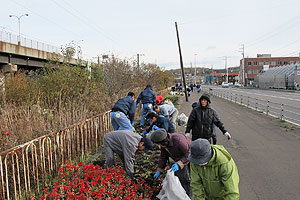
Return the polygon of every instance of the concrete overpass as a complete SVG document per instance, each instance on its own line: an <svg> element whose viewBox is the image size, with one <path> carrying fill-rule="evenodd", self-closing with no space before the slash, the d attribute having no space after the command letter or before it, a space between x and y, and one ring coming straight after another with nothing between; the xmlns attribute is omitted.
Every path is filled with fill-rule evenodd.
<svg viewBox="0 0 300 200"><path fill-rule="evenodd" d="M56 51L57 52L50 52L36 48L27 47L21 45L8 42L0 41L0 72L5 73L13 71L17 71L18 69L33 70L35 69L44 67L46 62L50 59L53 58L57 59L58 61L62 63L64 61L64 57ZM77 59L72 58L66 62L75 65L78 63ZM81 65L85 66L85 62Z"/></svg>

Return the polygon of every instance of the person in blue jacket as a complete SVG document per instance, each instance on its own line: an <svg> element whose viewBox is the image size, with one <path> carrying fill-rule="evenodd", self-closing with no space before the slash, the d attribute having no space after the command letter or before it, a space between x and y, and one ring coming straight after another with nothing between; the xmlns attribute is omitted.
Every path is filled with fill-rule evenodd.
<svg viewBox="0 0 300 200"><path fill-rule="evenodd" d="M127 96L118 100L113 107L111 113L111 120L114 130L127 130L134 131L134 126L133 128L134 122L134 118L136 109L136 105L134 100L135 96L136 95L132 92L129 92Z"/></svg>
<svg viewBox="0 0 300 200"><path fill-rule="evenodd" d="M149 119L152 123L150 127L145 130L142 134L143 137L152 130L157 130L162 128L166 130L167 133L175 133L175 129L170 120L164 117L159 115L154 112L150 112L152 113L148 113L146 117L147 121Z"/></svg>
<svg viewBox="0 0 300 200"><path fill-rule="evenodd" d="M144 126L145 122L145 118L147 113L152 112L153 112L153 107L156 103L156 95L153 90L152 91L151 85L147 85L146 87L139 95L136 102L136 107L141 100L143 107L143 108L141 116L140 125L140 126Z"/></svg>

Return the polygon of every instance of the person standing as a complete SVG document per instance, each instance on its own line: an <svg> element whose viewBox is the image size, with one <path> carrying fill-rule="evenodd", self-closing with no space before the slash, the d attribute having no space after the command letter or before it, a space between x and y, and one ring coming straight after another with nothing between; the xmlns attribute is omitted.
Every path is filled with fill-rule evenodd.
<svg viewBox="0 0 300 200"><path fill-rule="evenodd" d="M212 126L212 138L213 144L216 144L217 142L216 125L213 123ZM194 102L192 105L192 107L193 109L197 107L198 105L199 107L199 103L198 102ZM212 105L211 108L213 109Z"/></svg>
<svg viewBox="0 0 300 200"><path fill-rule="evenodd" d="M176 128L176 123L179 112L178 111L174 106L168 104L164 104L162 105L158 105L160 106L156 105L154 107L154 111L158 114L164 116L164 117L169 119L174 127L175 130Z"/></svg>
<svg viewBox="0 0 300 200"><path fill-rule="evenodd" d="M140 126L144 126L145 122L145 118L147 113L152 112L153 112L153 108L152 108L156 103L156 95L153 90L152 91L151 85L147 85L146 87L139 95L136 102L136 106L138 105L141 100L143 106L142 107L142 113L140 122Z"/></svg>
<svg viewBox="0 0 300 200"><path fill-rule="evenodd" d="M219 145L212 145L205 139L200 139L195 140L191 144L191 153L189 157L191 173L191 186L192 192L194 196L194 200L209 200L222 199L239 200L239 176L237 167L233 159L228 152L223 146Z"/></svg>
<svg viewBox="0 0 300 200"><path fill-rule="evenodd" d="M161 172L163 172L170 157L176 162L171 166L171 171L174 171L176 176L178 177L182 186L185 190L188 196L191 197L190 177L189 162L188 157L190 152L190 148L191 140L182 134L175 133L171 134L167 133L165 129L160 129L153 132L151 136L151 142L158 144L161 148L161 153L159 159L158 165L158 169L154 176L155 180L160 176Z"/></svg>
<svg viewBox="0 0 300 200"><path fill-rule="evenodd" d="M188 119L186 130L185 132L187 136L190 136L190 132L192 129L192 134L191 136L193 141L199 138L203 138L208 140L210 143L213 132L213 126L211 125L215 124L222 132L228 139L228 140L231 139L231 136L224 127L224 126L219 117L216 111L214 110L210 107L210 103L211 103L209 94L204 94L200 97L199 102L199 106L192 110L192 111Z"/></svg>
<svg viewBox="0 0 300 200"><path fill-rule="evenodd" d="M127 96L118 100L115 104L112 109L111 116L111 120L114 130L128 130L133 131L134 129L133 125L134 123L134 118L136 109L136 105L134 101L135 95L133 92L129 92Z"/></svg>
<svg viewBox="0 0 300 200"><path fill-rule="evenodd" d="M134 177L134 166L135 154L137 150L140 150L145 152L146 154L151 149L153 144L149 138L143 138L138 134L128 130L117 130L119 131L114 131L110 132L105 135L103 140L104 144L105 158L105 167L111 167L114 163L114 153L118 154L121 159L122 160L124 165L124 169L132 180Z"/></svg>

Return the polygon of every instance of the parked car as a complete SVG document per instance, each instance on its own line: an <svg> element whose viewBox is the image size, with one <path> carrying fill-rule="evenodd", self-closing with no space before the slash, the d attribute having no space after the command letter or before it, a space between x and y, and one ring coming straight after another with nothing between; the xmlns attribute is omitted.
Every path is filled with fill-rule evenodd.
<svg viewBox="0 0 300 200"><path fill-rule="evenodd" d="M229 83L227 82L223 82L222 84L222 88L229 88Z"/></svg>
<svg viewBox="0 0 300 200"><path fill-rule="evenodd" d="M243 87L243 85L238 82L235 82L234 86L237 87Z"/></svg>

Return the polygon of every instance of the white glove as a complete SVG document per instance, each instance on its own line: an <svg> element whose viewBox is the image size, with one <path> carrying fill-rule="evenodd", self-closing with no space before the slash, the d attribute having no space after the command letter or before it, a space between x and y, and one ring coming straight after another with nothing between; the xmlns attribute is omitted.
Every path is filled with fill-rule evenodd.
<svg viewBox="0 0 300 200"><path fill-rule="evenodd" d="M185 136L189 138L191 138L191 134L190 133L186 133Z"/></svg>
<svg viewBox="0 0 300 200"><path fill-rule="evenodd" d="M150 110L152 108L152 104L149 104L148 107Z"/></svg>
<svg viewBox="0 0 300 200"><path fill-rule="evenodd" d="M231 139L231 135L227 132L224 134L228 139L229 141Z"/></svg>

